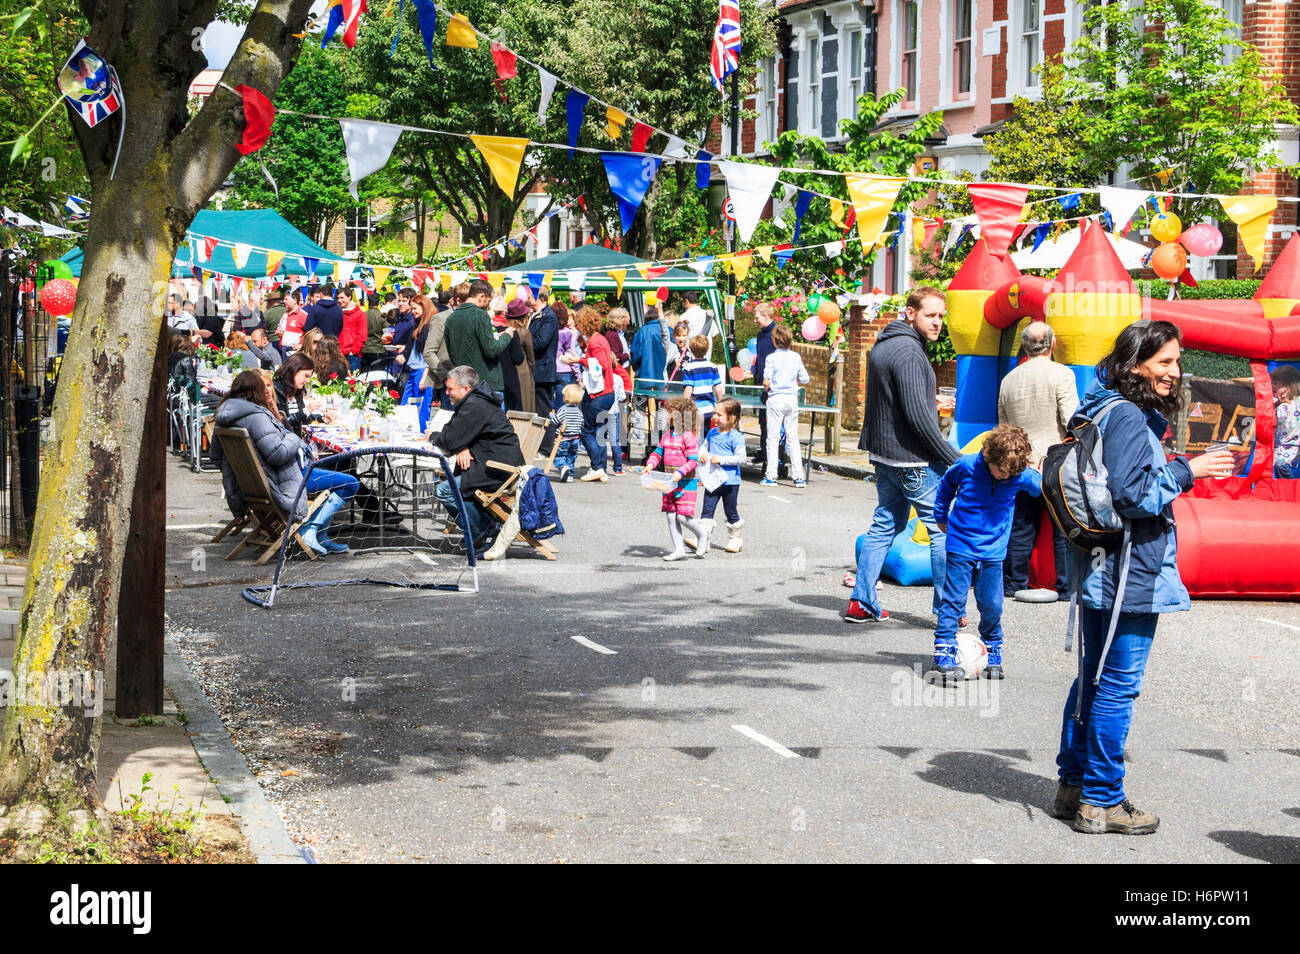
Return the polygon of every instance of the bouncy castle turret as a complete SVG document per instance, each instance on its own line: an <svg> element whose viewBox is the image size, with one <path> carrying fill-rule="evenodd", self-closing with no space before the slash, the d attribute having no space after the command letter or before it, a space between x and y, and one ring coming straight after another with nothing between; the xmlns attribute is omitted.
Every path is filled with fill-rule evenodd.
<svg viewBox="0 0 1300 954"><path fill-rule="evenodd" d="M1000 259L990 254L985 240L981 236L951 281L946 292L948 329L956 354L956 405L954 415L955 442L959 447L997 424L997 396L1000 379L1012 365L1012 358L1001 356L1001 330L985 321L984 306L994 290L1019 277L1020 273L1008 254Z"/></svg>

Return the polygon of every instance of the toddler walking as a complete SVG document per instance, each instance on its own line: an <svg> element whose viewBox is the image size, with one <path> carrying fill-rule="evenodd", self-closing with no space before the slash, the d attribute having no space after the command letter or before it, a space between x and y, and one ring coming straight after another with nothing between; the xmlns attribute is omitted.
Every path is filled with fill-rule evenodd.
<svg viewBox="0 0 1300 954"><path fill-rule="evenodd" d="M697 549L707 550L714 523L714 514L720 500L727 520L728 539L724 552L739 553L743 547L741 532L744 522L738 514L738 495L741 484L740 466L746 461L747 455L744 435L737 427L741 411L740 401L729 397L718 400L712 421L713 425L707 436L699 457L702 463L721 466L726 473L725 482L713 490L705 488L703 508L700 522L705 534L697 540Z"/></svg>
<svg viewBox="0 0 1300 954"><path fill-rule="evenodd" d="M677 561L687 557L683 534L684 529L697 539L697 556L704 557L708 552L705 530L694 516L698 483L696 472L699 460L696 432L696 405L692 399L684 397L669 400L663 405L668 419L658 445L646 460L644 471L654 471L662 463L666 469L675 471L676 487L663 495L661 509L667 516L672 551L662 556L665 561Z"/></svg>
<svg viewBox="0 0 1300 954"><path fill-rule="evenodd" d="M579 433L583 425L583 415L580 407L584 393L582 386L574 382L564 386L562 390L563 404L550 415L549 422L557 428L556 439L561 441L556 451L555 464L558 469L558 477L561 482L572 482L573 472L580 443Z"/></svg>
<svg viewBox="0 0 1300 954"><path fill-rule="evenodd" d="M962 456L950 466L937 487L933 518L946 536L947 568L943 584L934 641L934 669L926 676L944 682L961 680L965 674L958 661L957 632L972 583L980 616L979 633L989 652L984 676L991 679L1003 679L1001 612L1003 603L1002 566L1009 542L1016 495L1022 490L1031 496L1041 495L1041 474L1029 467L1032 450L1028 434L1015 424L1001 424L988 433L981 451Z"/></svg>

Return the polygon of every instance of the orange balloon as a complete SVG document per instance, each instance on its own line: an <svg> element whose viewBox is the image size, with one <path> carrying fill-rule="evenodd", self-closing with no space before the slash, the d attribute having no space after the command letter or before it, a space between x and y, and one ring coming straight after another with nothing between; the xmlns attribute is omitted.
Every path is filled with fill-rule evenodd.
<svg viewBox="0 0 1300 954"><path fill-rule="evenodd" d="M833 301L827 300L823 300L819 306L817 312L817 317L821 320L823 324L830 325L841 318L841 310L837 304Z"/></svg>
<svg viewBox="0 0 1300 954"><path fill-rule="evenodd" d="M1166 242L1155 249L1151 255L1150 268L1161 278L1170 282L1175 282L1187 267L1187 255L1182 246L1176 242Z"/></svg>

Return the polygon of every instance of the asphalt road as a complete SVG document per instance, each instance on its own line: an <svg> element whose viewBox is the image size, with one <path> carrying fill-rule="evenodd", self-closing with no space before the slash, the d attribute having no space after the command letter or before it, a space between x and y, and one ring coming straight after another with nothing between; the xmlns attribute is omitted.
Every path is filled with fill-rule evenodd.
<svg viewBox="0 0 1300 954"><path fill-rule="evenodd" d="M805 491L746 482L739 498L746 524L744 553L724 554L720 526L709 558L665 565L666 533L656 497L630 476L601 485L556 485L566 533L554 564L516 548L508 561L482 567L479 593L420 594L369 587L321 588L265 611L239 598L242 583L270 578L248 558L223 562L228 544L204 544L225 516L216 475L194 475L174 465L169 473L169 618L186 658L294 837L324 861L634 861L1191 862L1300 861L1300 603L1205 602L1161 621L1128 747L1128 794L1163 819L1159 833L1139 838L1081 836L1043 811L1055 793L1055 754L1074 657L1063 652L1066 606L1007 604L1007 681L927 690L914 673L930 655L929 589L884 586L891 623L850 627L839 620L849 594L839 581L875 505L872 485L819 472Z"/></svg>

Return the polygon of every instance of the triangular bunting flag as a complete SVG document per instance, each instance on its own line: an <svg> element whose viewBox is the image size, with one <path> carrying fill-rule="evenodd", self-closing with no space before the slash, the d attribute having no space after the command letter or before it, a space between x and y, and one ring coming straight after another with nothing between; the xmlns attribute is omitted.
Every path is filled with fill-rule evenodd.
<svg viewBox="0 0 1300 954"><path fill-rule="evenodd" d="M801 232L802 222L804 216L808 210L815 196L810 192L804 191L800 191L794 205L796 220L795 230L791 240L793 244L797 244Z"/></svg>
<svg viewBox="0 0 1300 954"><path fill-rule="evenodd" d="M436 32L437 13L433 0L414 0L420 29L430 67L436 69L432 55L432 47ZM397 38L395 38L393 50L396 46ZM400 21L398 37L400 37ZM390 50L390 58L393 51Z"/></svg>
<svg viewBox="0 0 1300 954"><path fill-rule="evenodd" d="M501 272L492 272L487 274L486 279L495 291L500 291L505 281L505 274Z"/></svg>
<svg viewBox="0 0 1300 954"><path fill-rule="evenodd" d="M750 267L752 259L752 252L748 250L737 253L732 259L731 266L737 282L742 282L746 277Z"/></svg>
<svg viewBox="0 0 1300 954"><path fill-rule="evenodd" d="M845 174L846 183L857 217L858 232L864 248L870 248L881 235L897 195L906 179L902 177L891 177L851 172Z"/></svg>
<svg viewBox="0 0 1300 954"><path fill-rule="evenodd" d="M275 114L275 110L269 99L255 88L242 84L236 88L242 98L245 126L241 140L237 147L241 155L248 155L260 149L270 136Z"/></svg>
<svg viewBox="0 0 1300 954"><path fill-rule="evenodd" d="M234 260L236 268L243 270L251 253L251 245L243 243L233 243L232 256Z"/></svg>
<svg viewBox="0 0 1300 954"><path fill-rule="evenodd" d="M838 255L843 251L844 243L840 241L836 241L823 244L823 249L827 257L834 257Z"/></svg>
<svg viewBox="0 0 1300 954"><path fill-rule="evenodd" d="M211 237L203 237L203 249L202 260L207 261L211 259L212 254L215 250L218 244L218 239Z"/></svg>
<svg viewBox="0 0 1300 954"><path fill-rule="evenodd" d="M502 82L517 77L517 65L515 53L499 42L492 41L490 45L491 54L495 64L498 82Z"/></svg>
<svg viewBox="0 0 1300 954"><path fill-rule="evenodd" d="M664 148L664 156L672 158L687 158L689 155L684 140L672 135L667 135L667 143Z"/></svg>
<svg viewBox="0 0 1300 954"><path fill-rule="evenodd" d="M391 267L375 266L372 269L372 276L374 283L374 287L376 292L383 287L392 271Z"/></svg>
<svg viewBox="0 0 1300 954"><path fill-rule="evenodd" d="M607 106L606 111L606 115L607 123L604 130L607 136L612 140L617 140L621 135L628 118L626 113L612 106Z"/></svg>
<svg viewBox="0 0 1300 954"><path fill-rule="evenodd" d="M304 272L310 277L314 277L319 264L319 259L307 257L300 257L303 265Z"/></svg>
<svg viewBox="0 0 1300 954"><path fill-rule="evenodd" d="M583 119L583 112L590 96L580 90L573 88L568 93L566 99L566 113L568 133L569 157L573 157Z"/></svg>
<svg viewBox="0 0 1300 954"><path fill-rule="evenodd" d="M625 234L629 229L646 192L653 180L661 161L660 157L646 157L633 154L602 152L601 157L611 189L617 198L622 228Z"/></svg>
<svg viewBox="0 0 1300 954"><path fill-rule="evenodd" d="M541 84L541 96L538 111L538 124L543 126L546 122L548 108L556 86L557 80L556 76L539 67L538 71Z"/></svg>
<svg viewBox="0 0 1300 954"><path fill-rule="evenodd" d="M749 241L766 205L773 187L782 171L780 167L724 161L718 161L717 165L726 179L735 215L737 235L742 243Z"/></svg>
<svg viewBox="0 0 1300 954"><path fill-rule="evenodd" d="M385 166L402 132L401 126L365 120L351 119L340 119L350 177L349 193L358 200L357 184L361 179Z"/></svg>
<svg viewBox="0 0 1300 954"><path fill-rule="evenodd" d="M633 126L631 151L636 152L645 152L648 141L655 129L642 122L638 121Z"/></svg>
<svg viewBox="0 0 1300 954"><path fill-rule="evenodd" d="M763 262L769 262L772 254L773 248L772 246L760 246L757 250Z"/></svg>
<svg viewBox="0 0 1300 954"><path fill-rule="evenodd" d="M998 258L1004 257L1009 249L1014 227L1019 222L1028 192L1028 187L1024 185L994 182L990 183L971 183L968 188L974 209L990 254Z"/></svg>
<svg viewBox="0 0 1300 954"><path fill-rule="evenodd" d="M267 264L266 275L271 276L275 275L285 255L285 252L271 251L267 251Z"/></svg>
<svg viewBox="0 0 1300 954"><path fill-rule="evenodd" d="M479 47L478 35L465 16L456 13L450 19L447 30L446 41L447 46L475 49Z"/></svg>
<svg viewBox="0 0 1300 954"><path fill-rule="evenodd" d="M1149 191L1102 186L1099 189L1100 203L1103 209L1111 213L1114 230L1122 231L1127 228L1135 212L1154 195Z"/></svg>
<svg viewBox="0 0 1300 954"><path fill-rule="evenodd" d="M336 283L345 284L350 281L354 267L354 262L339 260L334 263L334 276Z"/></svg>
<svg viewBox="0 0 1300 954"><path fill-rule="evenodd" d="M844 228L844 203L837 199L830 199L830 209L831 221L840 228Z"/></svg>
<svg viewBox="0 0 1300 954"><path fill-rule="evenodd" d="M697 161L696 172L696 184L698 189L708 189L711 173L710 161L713 157L712 154L704 150L699 150L696 157Z"/></svg>
<svg viewBox="0 0 1300 954"><path fill-rule="evenodd" d="M477 147L501 190L507 197L513 199L521 162L529 142L526 138L481 135L471 134L469 137Z"/></svg>
<svg viewBox="0 0 1300 954"><path fill-rule="evenodd" d="M627 269L613 269L609 271L609 276L616 281L616 295L621 296L624 283L626 279Z"/></svg>
<svg viewBox="0 0 1300 954"><path fill-rule="evenodd" d="M568 286L570 290L581 291L585 289L587 280L587 269L570 269L568 272Z"/></svg>
<svg viewBox="0 0 1300 954"><path fill-rule="evenodd" d="M1268 223L1277 205L1277 197L1264 195L1256 196L1241 195L1221 198L1220 201L1227 215L1238 227L1238 234L1247 252L1255 262L1255 271L1260 268L1263 261Z"/></svg>

